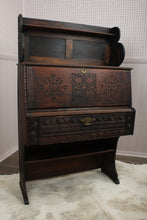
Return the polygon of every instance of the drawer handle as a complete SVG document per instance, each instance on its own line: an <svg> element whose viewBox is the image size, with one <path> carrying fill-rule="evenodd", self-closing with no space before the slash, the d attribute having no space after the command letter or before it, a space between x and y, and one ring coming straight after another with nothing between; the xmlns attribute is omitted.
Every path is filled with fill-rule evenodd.
<svg viewBox="0 0 147 220"><path fill-rule="evenodd" d="M87 73L87 70L84 68L82 68L81 71L81 73Z"/></svg>
<svg viewBox="0 0 147 220"><path fill-rule="evenodd" d="M92 125L93 122L96 121L95 118L90 117L86 117L82 119L81 118L81 123L82 121L85 126Z"/></svg>

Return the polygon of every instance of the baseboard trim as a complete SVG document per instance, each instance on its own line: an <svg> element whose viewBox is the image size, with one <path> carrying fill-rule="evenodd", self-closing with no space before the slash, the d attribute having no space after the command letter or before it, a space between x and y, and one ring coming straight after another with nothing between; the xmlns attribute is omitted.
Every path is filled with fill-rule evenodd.
<svg viewBox="0 0 147 220"><path fill-rule="evenodd" d="M136 153L132 152L120 151L119 150L116 154L116 155L121 156L135 157L140 158L147 158L147 153L137 152Z"/></svg>
<svg viewBox="0 0 147 220"><path fill-rule="evenodd" d="M14 146L14 147L10 149L6 152L1 155L0 156L0 162L1 162L7 158L12 154L16 152L18 150L18 146Z"/></svg>

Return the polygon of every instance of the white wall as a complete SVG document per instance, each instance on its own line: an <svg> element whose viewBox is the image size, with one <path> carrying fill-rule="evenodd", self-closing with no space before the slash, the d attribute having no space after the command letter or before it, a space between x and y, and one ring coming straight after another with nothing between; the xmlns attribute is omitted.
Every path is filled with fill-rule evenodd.
<svg viewBox="0 0 147 220"><path fill-rule="evenodd" d="M129 136L121 137L119 142L118 149L118 154L127 155L131 155L138 156L147 157L147 116L146 112L147 108L147 63L139 63L141 61L140 59L138 63L128 63L123 64L123 66L129 66L133 68L132 73L132 104L134 108L135 106L136 112L135 127L133 136Z"/></svg>
<svg viewBox="0 0 147 220"><path fill-rule="evenodd" d="M78 0L46 0L42 1L38 0L24 0L24 16L38 18L72 22L93 25L110 27L117 26L121 29L121 37L120 41L124 44L126 51L126 57L124 66L133 67L132 76L132 101L133 105L136 109L136 118L134 136L129 136L121 137L119 141L118 148L118 154L132 155L141 156L147 156L147 116L146 112L147 106L147 60L147 0Z"/></svg>
<svg viewBox="0 0 147 220"><path fill-rule="evenodd" d="M111 27L116 26L120 27L121 31L121 37L120 41L125 45L126 53L125 66L133 67L132 76L133 105L136 109L137 113L136 115L135 132L133 136L123 137L120 138L118 149L118 153L142 156L147 156L147 137L146 133L147 127L147 118L146 113L147 101L146 97L147 91L147 41L146 37L147 29L147 0L76 0L0 0L0 24L1 28L0 43L0 101L1 105L0 112L0 161L17 149L17 87L16 83L17 81L16 77L17 41L17 15L22 12L24 17L30 17L79 23L101 26Z"/></svg>
<svg viewBox="0 0 147 220"><path fill-rule="evenodd" d="M37 18L54 20L61 21L65 21L93 25L109 27L118 26L121 31L121 42L125 45L126 51L126 56L132 57L142 57L147 56L147 40L146 36L147 30L147 0L42 0L24 0L24 16Z"/></svg>
<svg viewBox="0 0 147 220"><path fill-rule="evenodd" d="M17 70L16 66L17 60L17 17L19 13L22 13L22 9L23 3L21 0L0 0L0 25L1 29L0 40L0 161L1 161L14 152L18 149L17 132Z"/></svg>

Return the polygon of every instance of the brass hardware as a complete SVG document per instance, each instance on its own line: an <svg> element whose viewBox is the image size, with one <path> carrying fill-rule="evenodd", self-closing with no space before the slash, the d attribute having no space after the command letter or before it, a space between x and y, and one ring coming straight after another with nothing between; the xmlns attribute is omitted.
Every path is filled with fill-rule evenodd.
<svg viewBox="0 0 147 220"><path fill-rule="evenodd" d="M92 125L92 122L96 121L95 120L95 118L90 117L86 117L82 119L81 118L81 122L83 122L85 126Z"/></svg>
<svg viewBox="0 0 147 220"><path fill-rule="evenodd" d="M84 68L82 68L81 71L81 73L87 73L87 70Z"/></svg>

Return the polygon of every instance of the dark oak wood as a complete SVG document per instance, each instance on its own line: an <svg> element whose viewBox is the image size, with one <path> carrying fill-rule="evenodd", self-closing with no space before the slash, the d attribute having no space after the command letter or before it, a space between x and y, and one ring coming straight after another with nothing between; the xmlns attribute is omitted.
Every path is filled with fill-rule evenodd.
<svg viewBox="0 0 147 220"><path fill-rule="evenodd" d="M25 18L20 15L18 19L19 52L18 75L18 107L19 129L19 154L20 186L25 204L29 203L27 195L26 181L36 179L60 175L92 169L99 168L117 184L119 183L117 172L115 166L115 161L117 142L120 136L133 134L135 115L135 110L132 106L131 99L131 68L123 68L118 67L123 61L125 53L123 45L118 42L120 35L120 31L118 27L110 28L98 27L85 25Z"/></svg>
<svg viewBox="0 0 147 220"><path fill-rule="evenodd" d="M30 66L26 68L27 89L28 105L28 109L55 108L69 108L95 106L95 107L108 106L131 106L131 91L129 86L130 82L130 71L122 70L113 70L111 73L109 69L105 70L105 69L74 68L64 67L40 67L36 66L30 67Z"/></svg>
<svg viewBox="0 0 147 220"><path fill-rule="evenodd" d="M0 163L0 175L7 175L14 174L19 172L19 155L18 151L16 152ZM123 162L134 164L147 164L147 158L139 157L130 156L116 155L116 159Z"/></svg>
<svg viewBox="0 0 147 220"><path fill-rule="evenodd" d="M119 66L123 61L125 53L123 45L121 43L117 43L120 37L120 31L118 27L110 28L99 27L93 26L76 24L63 22L49 21L36 19L24 18L20 14L19 19L19 62L36 62L34 63L42 62L51 65L75 65L102 65Z"/></svg>

